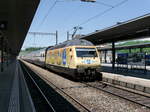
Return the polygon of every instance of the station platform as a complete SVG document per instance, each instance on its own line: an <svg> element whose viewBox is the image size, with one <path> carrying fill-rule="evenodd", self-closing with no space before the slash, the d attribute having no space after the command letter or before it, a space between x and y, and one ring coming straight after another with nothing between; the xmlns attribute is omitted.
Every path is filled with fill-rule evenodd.
<svg viewBox="0 0 150 112"><path fill-rule="evenodd" d="M138 78L146 79L150 79L150 66L146 66L146 71L145 71L143 66L142 68L144 69L140 69L138 70L139 69L135 70L137 69L130 70L132 69L128 69L120 68L122 67L117 68L117 64L114 66L116 66L115 69L112 69L112 64L109 63L105 64L107 63L102 63L102 71L104 72L113 73L120 74L124 76L130 76Z"/></svg>
<svg viewBox="0 0 150 112"><path fill-rule="evenodd" d="M147 71L146 72L143 70L134 70L118 69L119 68L112 69L111 64L102 64L102 70L101 70L103 75L102 76L103 81L111 83L122 86L139 91L150 94L150 69L149 69L150 67L147 67Z"/></svg>
<svg viewBox="0 0 150 112"><path fill-rule="evenodd" d="M3 112L33 112L35 111L34 108L29 92L24 79L23 76L23 74L19 64L17 60L15 60L11 62L8 66L4 64L4 71L2 72L0 72L0 111Z"/></svg>

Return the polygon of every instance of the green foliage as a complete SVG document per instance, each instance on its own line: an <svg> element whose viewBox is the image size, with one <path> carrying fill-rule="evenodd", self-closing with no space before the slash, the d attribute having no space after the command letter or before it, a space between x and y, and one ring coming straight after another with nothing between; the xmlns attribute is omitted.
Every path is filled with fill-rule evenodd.
<svg viewBox="0 0 150 112"><path fill-rule="evenodd" d="M45 47L28 47L30 48L26 48L25 51L29 51L30 52L42 49Z"/></svg>
<svg viewBox="0 0 150 112"><path fill-rule="evenodd" d="M141 44L150 43L150 41L146 40L142 41L143 40L139 41L140 40L136 41L129 41L122 43L120 43L116 45L117 47L121 46L125 46L136 45ZM117 53L129 53L129 50L127 49L123 49L125 50L117 50ZM134 49L131 49L132 54L133 53L140 52L140 49L138 48ZM143 50L141 51L145 52L150 53L150 48L143 48Z"/></svg>
<svg viewBox="0 0 150 112"><path fill-rule="evenodd" d="M26 49L21 51L20 54L20 55L24 55L29 53L33 51L39 50L44 48L46 47L28 47L30 48L26 48Z"/></svg>
<svg viewBox="0 0 150 112"><path fill-rule="evenodd" d="M139 41L140 40L136 41L129 41L115 45L118 46L127 46L132 45L141 44L150 43L150 41L148 40L141 41L143 40Z"/></svg>

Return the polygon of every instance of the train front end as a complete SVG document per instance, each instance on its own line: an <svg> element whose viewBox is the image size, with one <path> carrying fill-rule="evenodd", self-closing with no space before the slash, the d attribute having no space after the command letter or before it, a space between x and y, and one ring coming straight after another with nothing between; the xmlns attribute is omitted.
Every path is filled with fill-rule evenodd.
<svg viewBox="0 0 150 112"><path fill-rule="evenodd" d="M77 73L79 78L92 79L96 79L101 77L100 72L101 65L100 62L99 54L96 47L94 46L79 46L75 48L76 57L76 61Z"/></svg>

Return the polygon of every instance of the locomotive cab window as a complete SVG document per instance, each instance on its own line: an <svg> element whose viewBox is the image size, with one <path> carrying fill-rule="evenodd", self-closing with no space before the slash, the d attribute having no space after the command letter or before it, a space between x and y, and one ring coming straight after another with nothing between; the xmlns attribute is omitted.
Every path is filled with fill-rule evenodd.
<svg viewBox="0 0 150 112"><path fill-rule="evenodd" d="M77 57L97 57L98 56L95 48L76 48L76 51Z"/></svg>

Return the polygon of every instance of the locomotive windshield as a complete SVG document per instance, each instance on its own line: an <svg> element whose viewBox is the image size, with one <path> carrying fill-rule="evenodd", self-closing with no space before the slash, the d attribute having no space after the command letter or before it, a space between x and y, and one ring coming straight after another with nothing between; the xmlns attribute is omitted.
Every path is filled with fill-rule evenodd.
<svg viewBox="0 0 150 112"><path fill-rule="evenodd" d="M76 51L77 57L97 57L97 53L95 48L76 48Z"/></svg>

